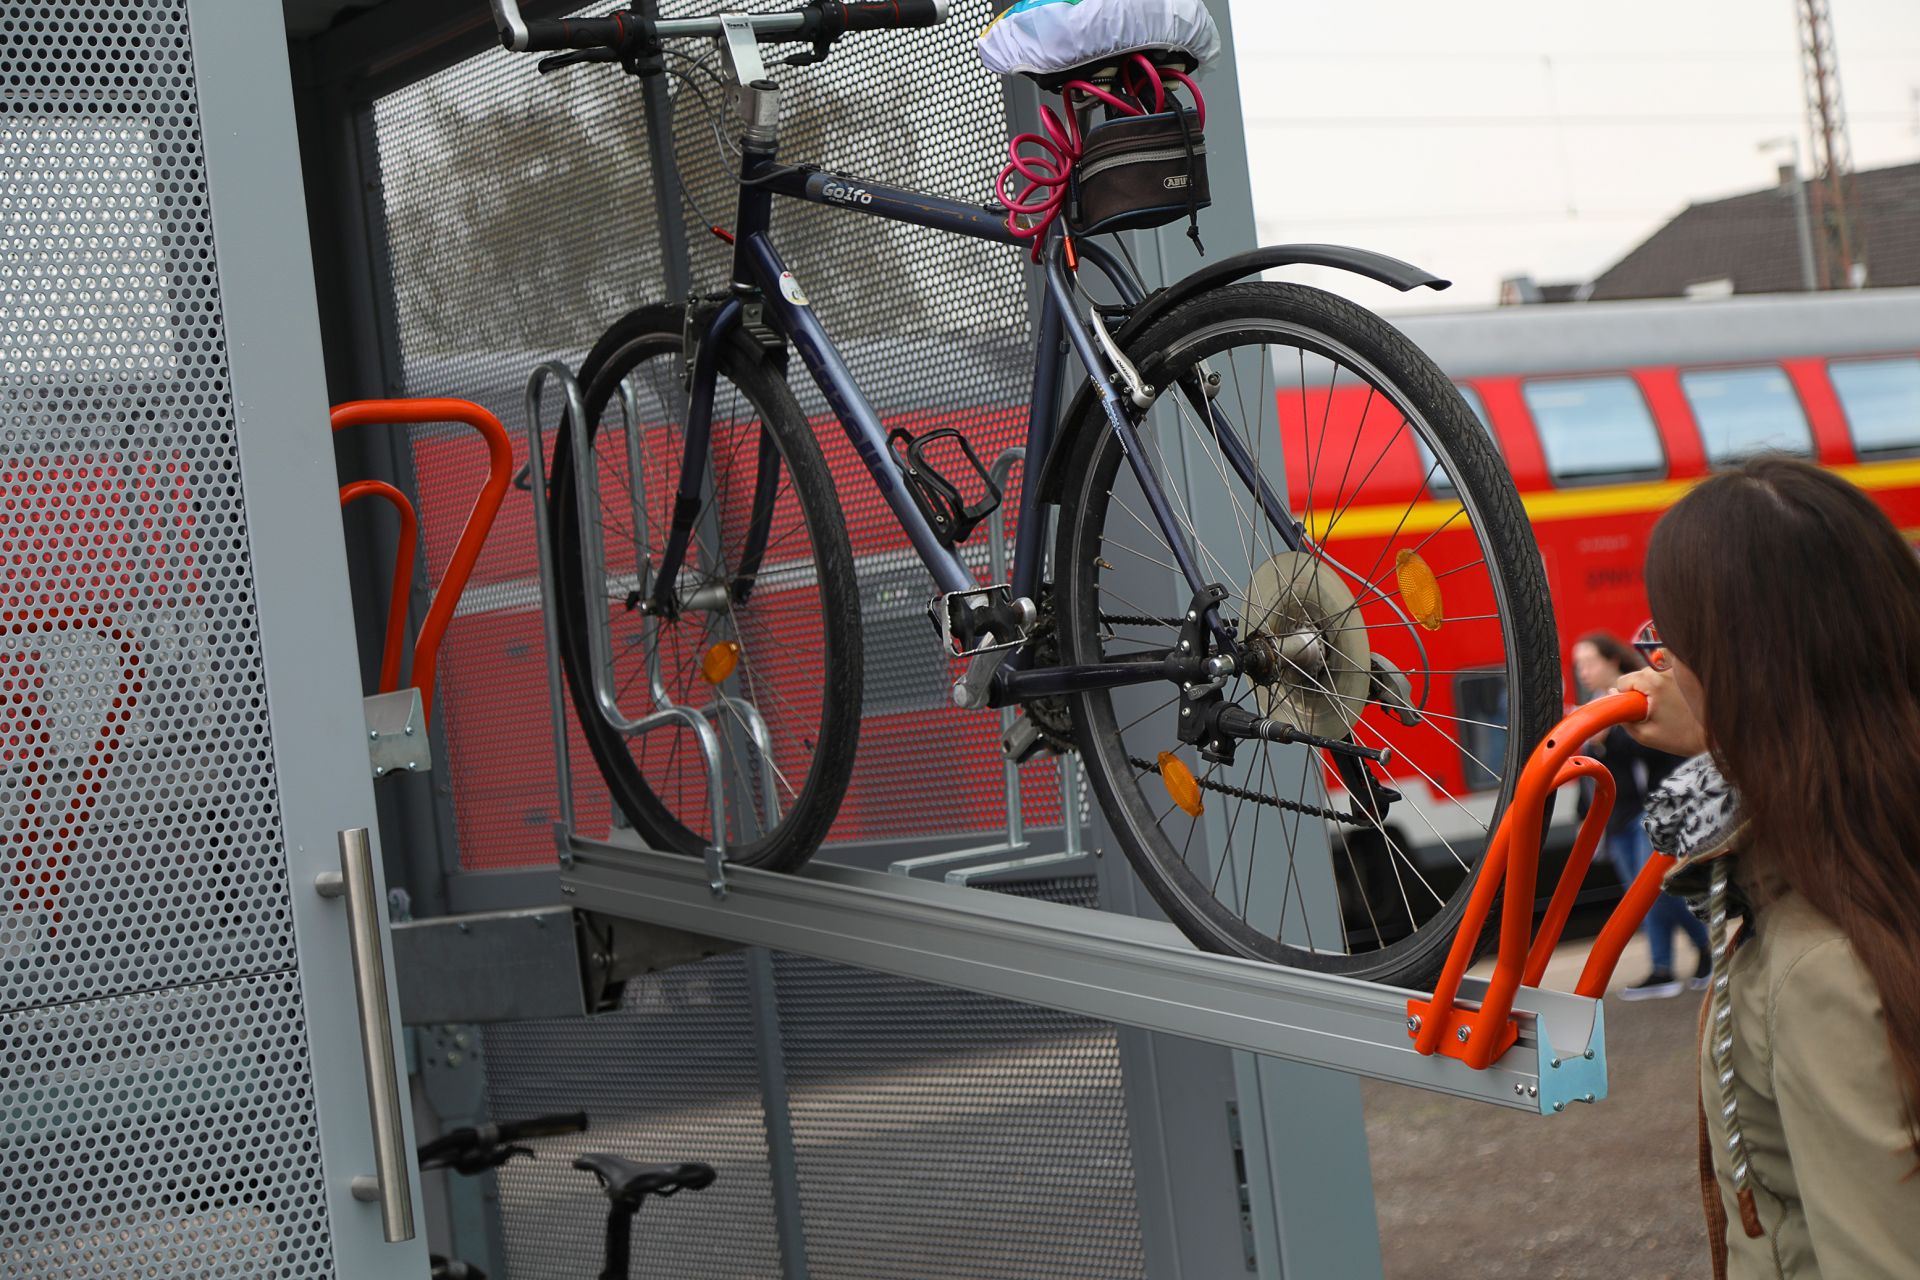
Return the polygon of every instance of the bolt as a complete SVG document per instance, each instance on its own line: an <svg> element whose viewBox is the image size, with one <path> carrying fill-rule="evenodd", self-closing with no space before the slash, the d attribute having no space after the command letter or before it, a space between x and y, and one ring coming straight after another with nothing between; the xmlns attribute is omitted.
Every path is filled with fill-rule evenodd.
<svg viewBox="0 0 1920 1280"><path fill-rule="evenodd" d="M464 935L471 933L470 925L465 922L460 922L457 926L459 932Z"/></svg>
<svg viewBox="0 0 1920 1280"><path fill-rule="evenodd" d="M449 1051L446 1056L447 1065L450 1067L458 1067L463 1060L462 1054L457 1051Z"/></svg>
<svg viewBox="0 0 1920 1280"><path fill-rule="evenodd" d="M1184 652L1190 650L1190 641L1183 639L1179 641L1178 647L1180 651Z"/></svg>
<svg viewBox="0 0 1920 1280"><path fill-rule="evenodd" d="M1597 1099L1593 1093L1587 1093L1583 1095L1583 1101L1590 1104L1594 1103Z"/></svg>
<svg viewBox="0 0 1920 1280"><path fill-rule="evenodd" d="M1527 1096L1530 1098L1536 1098L1538 1093L1537 1086L1529 1085L1527 1088Z"/></svg>
<svg viewBox="0 0 1920 1280"><path fill-rule="evenodd" d="M1193 610L1189 610L1186 615L1186 619L1191 622L1197 620L1197 612Z"/></svg>
<svg viewBox="0 0 1920 1280"><path fill-rule="evenodd" d="M1411 1032L1418 1032L1422 1024L1421 1017L1417 1016L1410 1016L1407 1020L1407 1029Z"/></svg>
<svg viewBox="0 0 1920 1280"><path fill-rule="evenodd" d="M1457 1029L1456 1036L1457 1040L1465 1044L1470 1039L1470 1028L1464 1025Z"/></svg>
<svg viewBox="0 0 1920 1280"><path fill-rule="evenodd" d="M1561 1059L1555 1058L1550 1061L1550 1067L1553 1069L1558 1069L1561 1064Z"/></svg>
<svg viewBox="0 0 1920 1280"><path fill-rule="evenodd" d="M374 741L378 741L380 735L377 730L370 730L368 733L369 740Z"/></svg>
<svg viewBox="0 0 1920 1280"><path fill-rule="evenodd" d="M471 1037L465 1031L456 1033L454 1040L456 1045L462 1049L469 1047L471 1043Z"/></svg>
<svg viewBox="0 0 1920 1280"><path fill-rule="evenodd" d="M1517 1096L1524 1096L1524 1088L1523 1084L1516 1082L1514 1085L1514 1091Z"/></svg>
<svg viewBox="0 0 1920 1280"><path fill-rule="evenodd" d="M1586 1060L1593 1060L1595 1057L1595 1052L1591 1049L1587 1049L1583 1055Z"/></svg>
<svg viewBox="0 0 1920 1280"><path fill-rule="evenodd" d="M1556 1101L1553 1105L1553 1111L1556 1113L1564 1112L1565 1108L1565 1102Z"/></svg>

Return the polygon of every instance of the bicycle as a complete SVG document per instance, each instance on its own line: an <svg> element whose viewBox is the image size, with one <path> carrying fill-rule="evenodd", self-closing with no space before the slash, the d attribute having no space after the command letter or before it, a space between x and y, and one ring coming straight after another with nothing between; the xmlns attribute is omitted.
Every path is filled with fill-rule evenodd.
<svg viewBox="0 0 1920 1280"><path fill-rule="evenodd" d="M586 1152L575 1158L572 1167L594 1175L608 1203L600 1280L626 1280L630 1273L632 1221L649 1196L668 1198L682 1191L700 1191L715 1182L716 1172L704 1162L646 1166L609 1152ZM585 1132L590 1122L584 1111L540 1116L525 1121L457 1128L418 1146L419 1166L423 1171L444 1168L463 1176L473 1176L499 1168L518 1157L533 1158L535 1152L519 1143L538 1138ZM432 1280L487 1280L485 1271L459 1260L432 1255Z"/></svg>
<svg viewBox="0 0 1920 1280"><path fill-rule="evenodd" d="M824 0L787 13L652 20L636 8L605 17L528 22L513 0L490 0L507 49L558 53L541 67L617 62L629 75L727 83L738 98L738 197L726 289L626 314L592 347L579 372L585 411L556 433L548 498L559 652L583 734L621 813L652 847L697 856L714 844L734 863L790 871L821 845L848 787L860 725L863 652L856 559L826 462L785 376L796 351L934 584L932 630L966 666L953 693L961 707L1020 709L1003 746L1010 758L1077 749L1116 839L1161 907L1201 948L1409 986L1436 974L1523 760L1561 711L1556 641L1539 554L1503 463L1452 382L1387 323L1341 298L1304 286L1246 279L1290 262L1339 267L1407 290L1447 283L1381 254L1316 244L1241 253L1149 293L1126 258L1065 218L1027 217L1030 193L979 205L779 159L780 95L759 46L800 44L776 66L817 63L849 32L937 24L946 0ZM1044 281L1010 577L983 585L964 543L1004 496L958 429L888 425L864 395L769 232L776 198L1028 249ZM1100 99L1179 126L1193 160L1193 126L1171 58L1087 73L1064 130L1077 144ZM1463 715L1422 637L1443 626L1480 628L1505 714ZM652 728L670 713L724 725L725 815L709 808L699 754ZM1379 545L1363 572L1325 550L1341 521ZM724 73L667 45L683 38L717 40ZM1448 781L1466 758L1489 785L1479 797ZM1063 407L1060 385L1069 349L1086 375ZM1330 921L1307 906L1332 880L1342 900ZM1087 177L1072 155L1055 165L1055 187ZM1425 786L1441 821L1403 800ZM1089 267L1112 299L1096 302L1081 280ZM1427 824L1430 839L1403 835L1403 812Z"/></svg>

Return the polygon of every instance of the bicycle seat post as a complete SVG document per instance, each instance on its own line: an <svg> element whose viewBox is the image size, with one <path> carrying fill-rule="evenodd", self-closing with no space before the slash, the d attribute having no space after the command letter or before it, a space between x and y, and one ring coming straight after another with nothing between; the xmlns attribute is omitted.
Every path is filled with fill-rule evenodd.
<svg viewBox="0 0 1920 1280"><path fill-rule="evenodd" d="M632 1223L645 1197L643 1195L632 1200L611 1199L607 1210L602 1269L599 1280L627 1280L630 1268Z"/></svg>

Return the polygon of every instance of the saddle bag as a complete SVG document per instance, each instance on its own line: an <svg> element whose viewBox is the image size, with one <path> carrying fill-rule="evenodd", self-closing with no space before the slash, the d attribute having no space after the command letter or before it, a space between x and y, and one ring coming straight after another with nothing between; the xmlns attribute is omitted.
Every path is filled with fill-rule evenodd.
<svg viewBox="0 0 1920 1280"><path fill-rule="evenodd" d="M1079 160L1074 166L1068 210L1068 224L1078 236L1157 228L1184 218L1191 222L1210 203L1204 138L1195 113L1185 108L1142 116L1114 116L1088 128Z"/></svg>

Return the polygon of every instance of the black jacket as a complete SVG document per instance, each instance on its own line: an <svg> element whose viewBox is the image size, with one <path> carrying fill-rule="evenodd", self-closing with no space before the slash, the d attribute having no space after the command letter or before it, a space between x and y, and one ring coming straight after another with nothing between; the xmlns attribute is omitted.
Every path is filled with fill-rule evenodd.
<svg viewBox="0 0 1920 1280"><path fill-rule="evenodd" d="M1681 758L1642 746L1621 726L1615 725L1605 736L1595 757L1612 775L1616 788L1614 805L1607 822L1607 833L1616 834L1641 820L1646 796L1681 763ZM1583 818L1590 808L1592 789L1590 785L1583 785L1577 812Z"/></svg>

